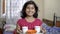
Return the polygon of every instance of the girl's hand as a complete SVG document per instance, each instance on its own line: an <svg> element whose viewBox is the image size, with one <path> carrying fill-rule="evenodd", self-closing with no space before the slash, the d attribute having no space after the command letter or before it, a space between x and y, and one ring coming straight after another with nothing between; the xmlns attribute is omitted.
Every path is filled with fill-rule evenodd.
<svg viewBox="0 0 60 34"><path fill-rule="evenodd" d="M18 31L17 29L17 33L22 33L22 30Z"/></svg>
<svg viewBox="0 0 60 34"><path fill-rule="evenodd" d="M40 26L41 28L41 32L45 34L46 34L46 29Z"/></svg>
<svg viewBox="0 0 60 34"><path fill-rule="evenodd" d="M17 23L16 29L17 33L21 33L23 31L19 29L21 28L20 27Z"/></svg>
<svg viewBox="0 0 60 34"><path fill-rule="evenodd" d="M42 32L45 34L46 34L46 29L44 28L42 28Z"/></svg>

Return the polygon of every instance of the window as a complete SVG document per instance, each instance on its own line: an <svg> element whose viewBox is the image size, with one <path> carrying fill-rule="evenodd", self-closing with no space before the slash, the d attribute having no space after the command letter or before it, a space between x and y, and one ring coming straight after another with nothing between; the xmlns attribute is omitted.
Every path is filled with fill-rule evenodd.
<svg viewBox="0 0 60 34"><path fill-rule="evenodd" d="M18 19L20 18L20 12L22 8L24 3L27 1L30 1L28 0L6 0L6 7L5 5L6 9L5 12L6 10L6 19L7 17L6 22L11 22L11 24L14 20L14 22Z"/></svg>

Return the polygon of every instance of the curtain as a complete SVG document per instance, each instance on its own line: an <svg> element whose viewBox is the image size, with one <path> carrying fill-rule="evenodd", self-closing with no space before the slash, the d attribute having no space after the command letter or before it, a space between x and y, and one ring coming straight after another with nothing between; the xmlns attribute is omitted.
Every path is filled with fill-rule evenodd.
<svg viewBox="0 0 60 34"><path fill-rule="evenodd" d="M23 6L25 2L29 1L30 0L6 0L6 23L9 24L16 24L18 19L22 18L19 16L21 16L20 13Z"/></svg>

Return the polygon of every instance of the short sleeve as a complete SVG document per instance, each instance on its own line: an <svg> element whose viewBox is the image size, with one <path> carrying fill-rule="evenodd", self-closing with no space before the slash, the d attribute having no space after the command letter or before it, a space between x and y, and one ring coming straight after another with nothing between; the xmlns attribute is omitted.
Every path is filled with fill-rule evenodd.
<svg viewBox="0 0 60 34"><path fill-rule="evenodd" d="M39 19L37 19L40 27L41 25L42 27L42 21Z"/></svg>
<svg viewBox="0 0 60 34"><path fill-rule="evenodd" d="M17 26L18 24L21 28L21 20L20 18L17 22Z"/></svg>

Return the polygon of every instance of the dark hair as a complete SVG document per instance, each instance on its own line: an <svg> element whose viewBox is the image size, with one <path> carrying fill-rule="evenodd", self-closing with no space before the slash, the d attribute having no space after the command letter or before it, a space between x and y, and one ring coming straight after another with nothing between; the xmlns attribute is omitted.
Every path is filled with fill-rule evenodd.
<svg viewBox="0 0 60 34"><path fill-rule="evenodd" d="M27 16L26 12L25 12L27 5L32 4L34 5L36 13L35 11L35 14L32 16L35 18L37 18L38 14L38 8L34 1L29 1L25 3L22 9L21 13L21 17L24 18Z"/></svg>

